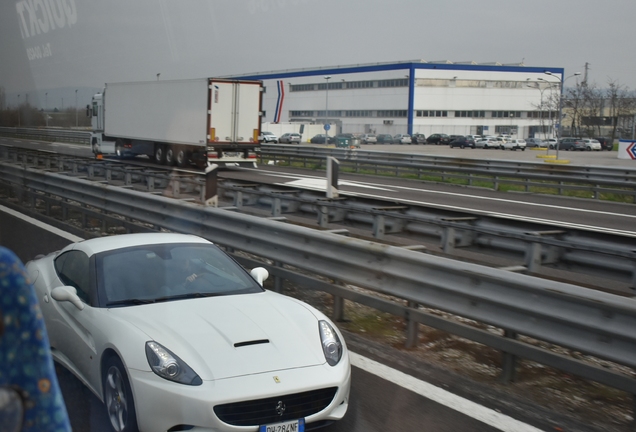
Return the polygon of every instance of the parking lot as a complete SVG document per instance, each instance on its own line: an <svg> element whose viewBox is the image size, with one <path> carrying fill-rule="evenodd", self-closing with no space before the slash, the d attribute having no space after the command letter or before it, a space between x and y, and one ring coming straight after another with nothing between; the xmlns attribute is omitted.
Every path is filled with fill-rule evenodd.
<svg viewBox="0 0 636 432"><path fill-rule="evenodd" d="M515 160L540 163L543 159L536 157L540 155L556 155L556 150L540 150L530 149L513 151L509 150L491 149L451 148L447 145L418 145L381 144L377 145L362 145L362 150L374 150L386 152L424 154L481 159ZM569 151L559 150L559 160L569 160L571 165L588 166L624 166L636 169L636 160L618 159L616 151Z"/></svg>

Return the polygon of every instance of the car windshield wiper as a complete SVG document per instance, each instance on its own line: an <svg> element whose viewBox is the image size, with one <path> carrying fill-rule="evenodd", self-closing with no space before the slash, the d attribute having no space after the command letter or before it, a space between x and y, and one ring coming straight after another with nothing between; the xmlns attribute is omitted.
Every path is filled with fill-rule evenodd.
<svg viewBox="0 0 636 432"><path fill-rule="evenodd" d="M172 296L168 296L160 297L154 300L154 301L158 302L162 302L174 300L197 298L211 297L224 295L224 293L214 293L206 292L208 293L197 292L192 293L182 294Z"/></svg>
<svg viewBox="0 0 636 432"><path fill-rule="evenodd" d="M106 306L129 305L140 305L154 303L156 299L139 299L135 298L133 299L129 299L121 300L110 302L107 303Z"/></svg>

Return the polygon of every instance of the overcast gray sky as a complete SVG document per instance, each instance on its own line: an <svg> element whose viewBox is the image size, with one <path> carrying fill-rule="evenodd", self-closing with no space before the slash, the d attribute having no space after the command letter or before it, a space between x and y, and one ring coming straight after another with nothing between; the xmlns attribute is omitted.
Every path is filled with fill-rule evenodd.
<svg viewBox="0 0 636 432"><path fill-rule="evenodd" d="M19 93L78 87L101 87L106 82L152 80L161 72L161 79L195 78L301 68L422 59L429 61L437 60L518 63L539 67L564 67L567 75L584 71L585 62L589 63L589 81L603 87L610 78L636 90L636 66L634 26L636 0L536 0L532 1L504 0L94 0L4 0L0 6L0 82L9 96Z"/></svg>

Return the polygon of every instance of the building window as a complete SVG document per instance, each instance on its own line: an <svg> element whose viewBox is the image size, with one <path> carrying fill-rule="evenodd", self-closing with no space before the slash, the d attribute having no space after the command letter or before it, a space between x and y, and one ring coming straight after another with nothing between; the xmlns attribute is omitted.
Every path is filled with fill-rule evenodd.
<svg viewBox="0 0 636 432"><path fill-rule="evenodd" d="M495 133L497 134L516 135L518 130L518 126L516 125L496 125L495 128Z"/></svg>
<svg viewBox="0 0 636 432"><path fill-rule="evenodd" d="M349 111L345 111L345 116L348 117L372 117L372 111L368 110L347 110Z"/></svg>
<svg viewBox="0 0 636 432"><path fill-rule="evenodd" d="M371 81L354 81L352 82L346 82L345 84L345 88L350 89L368 88L372 88L374 87L373 83L375 82Z"/></svg>
<svg viewBox="0 0 636 432"><path fill-rule="evenodd" d="M313 117L314 115L314 111L290 111L290 117ZM324 116L324 111L322 111L322 116Z"/></svg>
<svg viewBox="0 0 636 432"><path fill-rule="evenodd" d="M377 115L379 117L407 117L407 110L378 110Z"/></svg>
<svg viewBox="0 0 636 432"><path fill-rule="evenodd" d="M485 117L485 111L455 111L455 117L464 117L481 118Z"/></svg>
<svg viewBox="0 0 636 432"><path fill-rule="evenodd" d="M492 113L492 117L495 118L510 118L514 117L519 118L521 117L521 112L519 111L493 111Z"/></svg>
<svg viewBox="0 0 636 432"><path fill-rule="evenodd" d="M342 89L342 82L329 82L328 85L329 90ZM322 84L318 84L318 90L322 90L323 91L327 89L327 83L320 83Z"/></svg>
<svg viewBox="0 0 636 432"><path fill-rule="evenodd" d="M448 111L436 110L417 110L416 112L416 116L419 117L447 117L448 115Z"/></svg>
<svg viewBox="0 0 636 432"><path fill-rule="evenodd" d="M382 80L378 81L378 87L407 87L408 85L408 79L393 79L391 80Z"/></svg>
<svg viewBox="0 0 636 432"><path fill-rule="evenodd" d="M558 113L551 111L528 111L527 113L527 117L535 119L540 118L548 119L549 118L556 117Z"/></svg>
<svg viewBox="0 0 636 432"><path fill-rule="evenodd" d="M291 92L310 91L314 91L314 84L300 84L296 85L292 85L290 86L290 90Z"/></svg>

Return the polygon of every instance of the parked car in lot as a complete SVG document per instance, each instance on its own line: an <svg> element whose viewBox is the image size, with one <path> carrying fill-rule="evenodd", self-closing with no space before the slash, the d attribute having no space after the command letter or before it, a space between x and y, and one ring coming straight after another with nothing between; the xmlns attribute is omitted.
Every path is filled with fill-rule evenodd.
<svg viewBox="0 0 636 432"><path fill-rule="evenodd" d="M378 144L392 144L393 142L393 136L389 134L378 134L376 138Z"/></svg>
<svg viewBox="0 0 636 432"><path fill-rule="evenodd" d="M466 147L473 148L475 148L475 141L471 138L466 137L464 136L460 136L450 142L449 147L452 148L458 147L462 149Z"/></svg>
<svg viewBox="0 0 636 432"><path fill-rule="evenodd" d="M544 141L538 138L527 138L526 141L526 147L547 147L547 143Z"/></svg>
<svg viewBox="0 0 636 432"><path fill-rule="evenodd" d="M430 135L429 136L426 140L428 144L442 145L446 145L450 143L450 137L446 134L436 134L438 133Z"/></svg>
<svg viewBox="0 0 636 432"><path fill-rule="evenodd" d="M478 140L482 139L484 138L480 135L470 134L469 135L465 135L466 138L469 138L476 142Z"/></svg>
<svg viewBox="0 0 636 432"><path fill-rule="evenodd" d="M414 144L426 144L426 137L425 135L420 133L416 133L411 136L411 143Z"/></svg>
<svg viewBox="0 0 636 432"><path fill-rule="evenodd" d="M596 139L601 145L602 150L606 150L611 151L613 150L613 143L611 139L606 137L597 137L593 138Z"/></svg>
<svg viewBox="0 0 636 432"><path fill-rule="evenodd" d="M279 138L279 142L282 143L287 143L292 144L290 143L295 143L299 144L301 142L302 138L301 134L295 133L285 133Z"/></svg>
<svg viewBox="0 0 636 432"><path fill-rule="evenodd" d="M548 145L548 148L551 149L556 149L557 144L558 142L557 140L553 138L548 138L550 139L545 140Z"/></svg>
<svg viewBox="0 0 636 432"><path fill-rule="evenodd" d="M411 144L412 142L411 136L407 134L396 134L393 138L393 143L398 144Z"/></svg>
<svg viewBox="0 0 636 432"><path fill-rule="evenodd" d="M512 139L511 135L505 134L499 134L496 139L506 142Z"/></svg>
<svg viewBox="0 0 636 432"><path fill-rule="evenodd" d="M270 132L264 131L261 134L261 142L264 143L277 143L278 141L278 137L274 134Z"/></svg>
<svg viewBox="0 0 636 432"><path fill-rule="evenodd" d="M74 373L105 405L105 413L114 431L160 431L193 429L223 431L248 430L302 430L304 422L308 429L344 417L348 407L351 375L349 354L341 333L329 318L309 304L262 288L269 273L262 266L247 272L221 249L205 239L190 235L167 233L145 233L109 236L72 243L61 250L26 263L26 270L40 303L40 312L45 322L53 359Z"/></svg>
<svg viewBox="0 0 636 432"><path fill-rule="evenodd" d="M519 149L523 151L525 151L526 145L526 141L523 139L516 139L510 138L502 144L500 148L506 150L506 149L515 150Z"/></svg>
<svg viewBox="0 0 636 432"><path fill-rule="evenodd" d="M586 148L584 140L580 138L568 137L559 139L558 150L565 150L570 151L577 150L584 151Z"/></svg>
<svg viewBox="0 0 636 432"><path fill-rule="evenodd" d="M363 134L361 138L361 142L364 144L376 144L377 142L377 138L375 134Z"/></svg>
<svg viewBox="0 0 636 432"><path fill-rule="evenodd" d="M582 139L585 144L585 150L588 151L601 151L602 149L601 143L598 140L594 139Z"/></svg>
<svg viewBox="0 0 636 432"><path fill-rule="evenodd" d="M360 148L360 138L354 134L348 133L344 133L335 136L334 140L335 140L336 147L343 148Z"/></svg>
<svg viewBox="0 0 636 432"><path fill-rule="evenodd" d="M335 137L331 136L326 137L328 136L325 134L318 134L316 135L310 139L310 143L318 144L333 143L335 142Z"/></svg>
<svg viewBox="0 0 636 432"><path fill-rule="evenodd" d="M482 139L475 142L475 148L481 148L485 149L496 148L500 148L501 144L496 138L485 138L487 139Z"/></svg>

